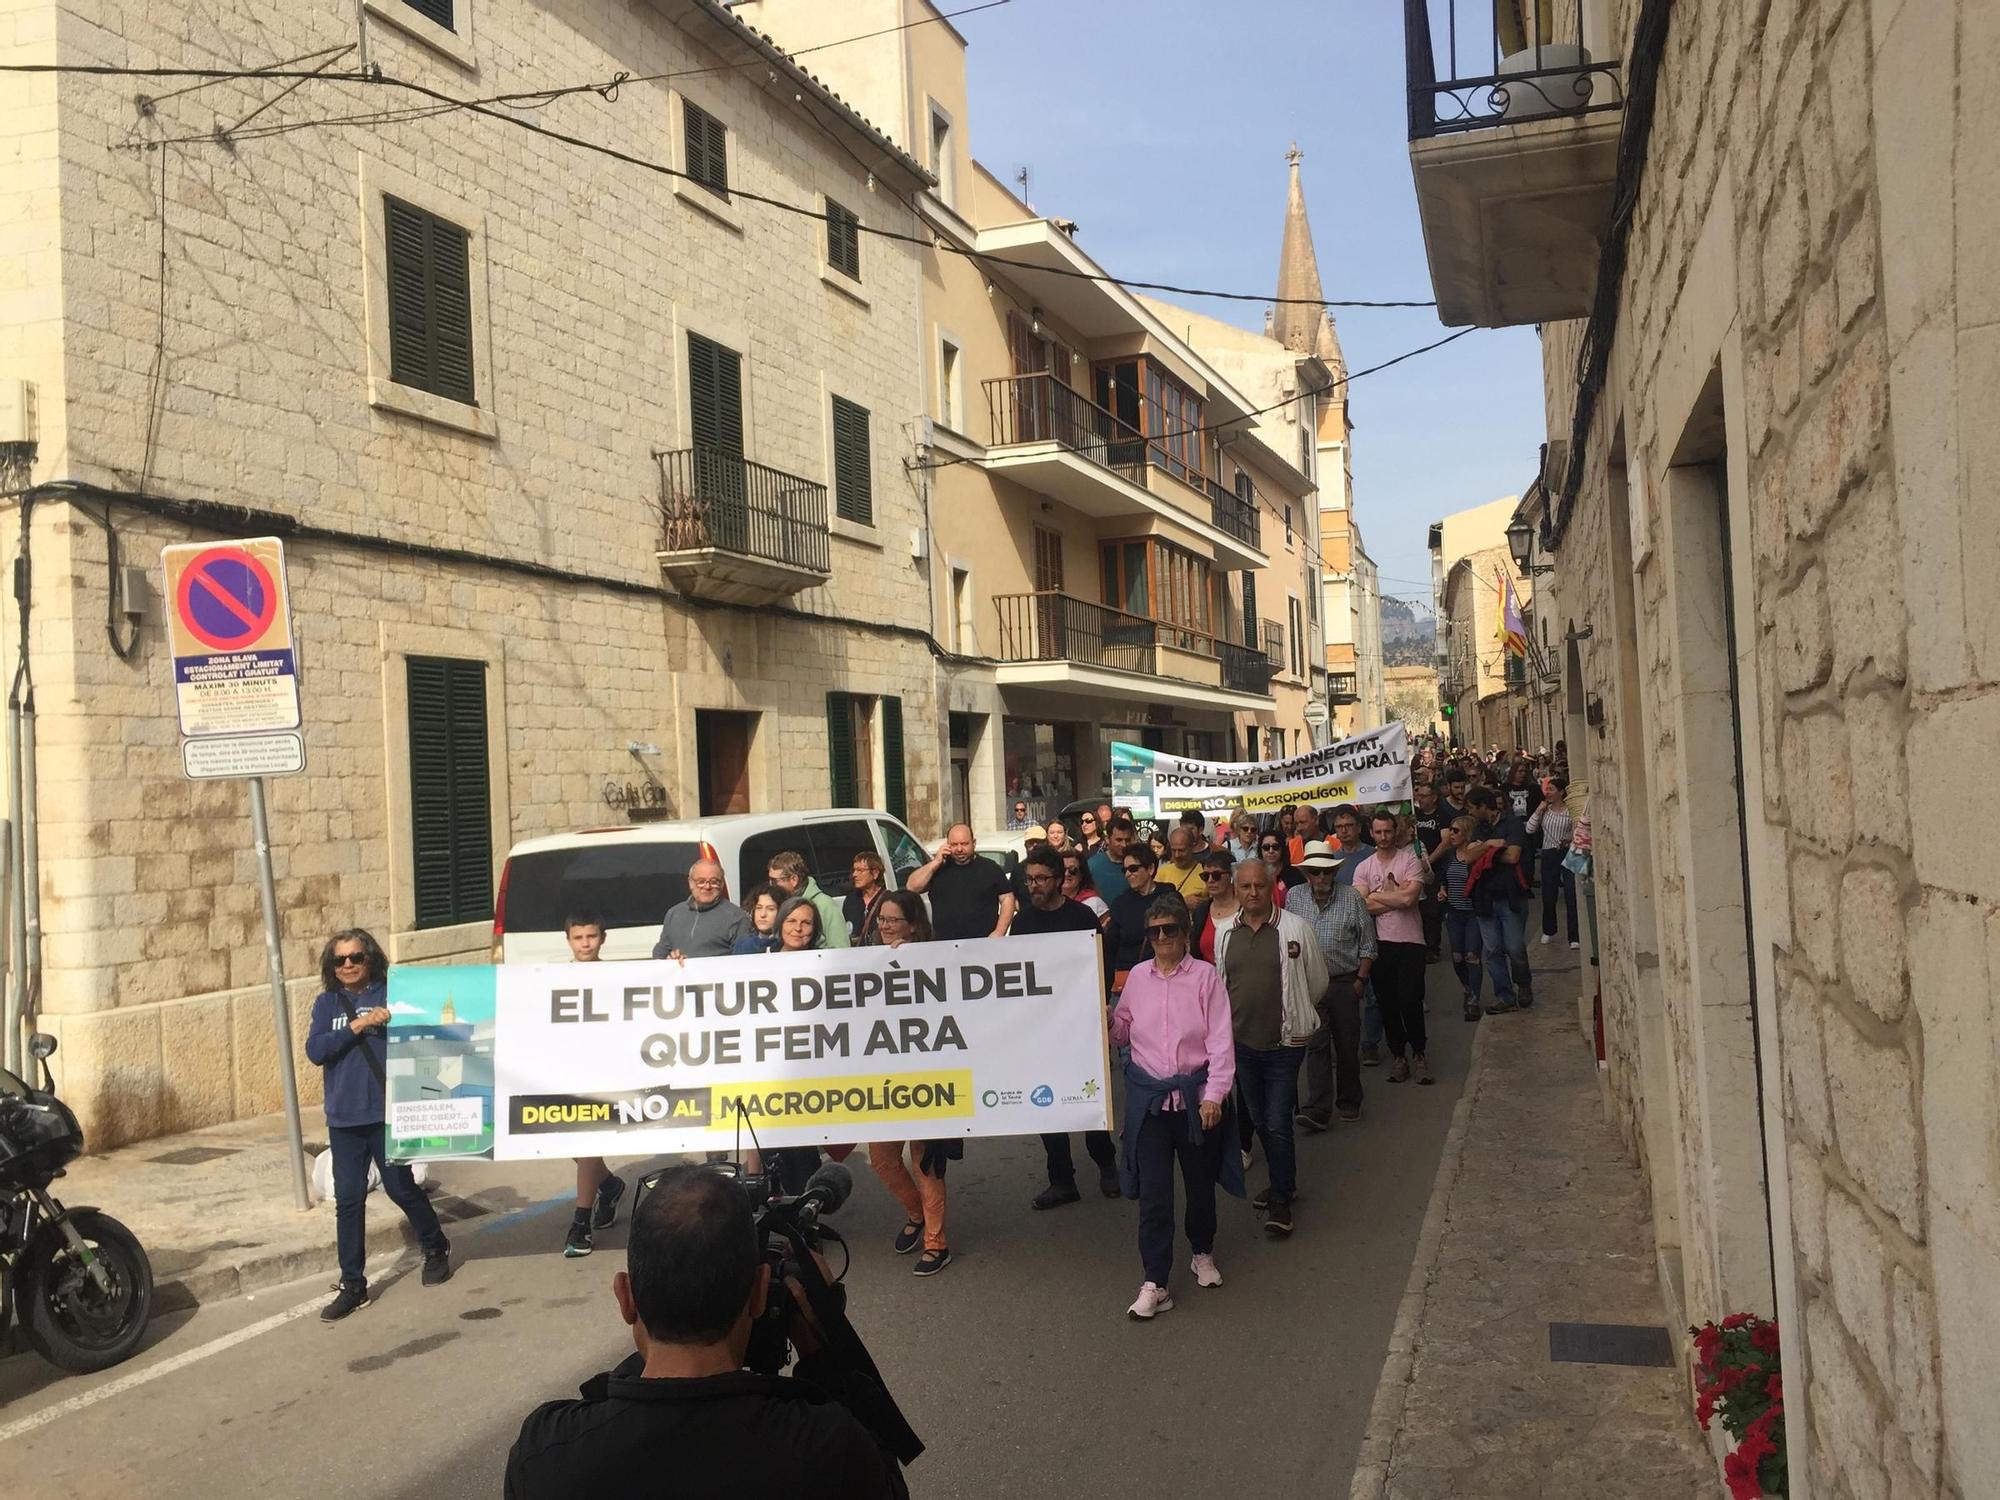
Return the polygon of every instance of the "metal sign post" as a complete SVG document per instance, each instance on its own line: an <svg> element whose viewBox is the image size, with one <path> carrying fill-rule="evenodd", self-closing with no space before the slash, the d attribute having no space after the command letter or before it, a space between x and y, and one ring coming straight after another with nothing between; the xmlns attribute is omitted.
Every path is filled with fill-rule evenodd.
<svg viewBox="0 0 2000 1500"><path fill-rule="evenodd" d="M296 652L289 612L282 541L260 537L235 543L171 545L163 550L173 681L181 729L183 769L190 779L245 778L249 781L251 824L263 914L267 966L274 1010L274 1034L297 1204L302 1211L312 1206L305 1159L263 777L299 773L304 767Z"/></svg>

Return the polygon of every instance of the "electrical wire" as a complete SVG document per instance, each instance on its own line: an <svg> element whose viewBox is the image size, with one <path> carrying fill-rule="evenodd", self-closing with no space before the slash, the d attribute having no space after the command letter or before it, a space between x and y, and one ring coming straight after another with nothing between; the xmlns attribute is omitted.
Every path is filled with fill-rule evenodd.
<svg viewBox="0 0 2000 1500"><path fill-rule="evenodd" d="M96 65L0 64L0 72L76 72L93 75L190 76L212 80L270 78L362 83L403 90L431 100L432 105L281 122L253 129L225 132L230 141L272 138L301 130L402 123L466 111L502 122L670 179L695 181L691 174L611 146L496 110L493 105L533 100L536 108L568 95L594 91L610 101L621 84L659 81L675 74L619 76L611 80L467 99L374 69L361 74L274 69L250 70L119 69ZM941 234L910 234L862 222L856 226L860 233L941 253L956 254L982 266L1200 299L1338 309L1422 309L1435 307L1435 301L1408 299L1279 298L1265 292L1243 292L1116 276L1106 272L1030 264L953 243ZM824 210L732 186L729 196L796 216L825 221ZM215 143L214 132L135 143L126 149Z"/></svg>

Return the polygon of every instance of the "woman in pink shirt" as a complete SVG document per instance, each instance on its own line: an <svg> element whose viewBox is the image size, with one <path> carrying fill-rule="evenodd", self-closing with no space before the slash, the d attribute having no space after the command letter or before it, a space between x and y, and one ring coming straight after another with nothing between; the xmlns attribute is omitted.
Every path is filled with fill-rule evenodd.
<svg viewBox="0 0 2000 1500"><path fill-rule="evenodd" d="M1409 1080L1413 1069L1419 1084L1434 1084L1426 1058L1427 1038L1423 1008L1427 958L1421 914L1416 907L1425 889L1425 866L1413 849L1412 821L1385 810L1375 813L1370 826L1376 852L1356 866L1352 885L1362 894L1377 926L1378 954L1371 974L1386 1039L1393 1061L1386 1080L1391 1083Z"/></svg>
<svg viewBox="0 0 2000 1500"><path fill-rule="evenodd" d="M1146 932L1154 956L1131 970L1110 1024L1113 1042L1129 1048L1121 1172L1123 1194L1139 1201L1139 1240L1145 1280L1127 1316L1143 1321L1174 1306L1168 1290L1173 1247L1174 1171L1177 1160L1189 1199L1184 1224L1193 1253L1190 1267L1199 1286L1220 1286L1222 1277L1213 1257L1217 1183L1239 1197L1244 1193L1241 1162L1223 1118L1236 1072L1232 1019L1226 990L1215 967L1190 953L1189 917L1184 902L1171 893L1155 901L1148 910Z"/></svg>

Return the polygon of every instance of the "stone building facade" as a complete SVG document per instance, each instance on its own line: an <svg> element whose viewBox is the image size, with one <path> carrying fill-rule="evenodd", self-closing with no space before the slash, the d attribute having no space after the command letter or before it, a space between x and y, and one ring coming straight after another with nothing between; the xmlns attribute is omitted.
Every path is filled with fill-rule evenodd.
<svg viewBox="0 0 2000 1500"><path fill-rule="evenodd" d="M2000 162L1992 151L2000 19L1991 4L1912 0L1622 1L1583 9L1584 42L1619 82L1611 110L1650 107L1642 165L1617 145L1616 112L1491 125L1482 143L1565 165L1570 220L1609 240L1609 203L1631 196L1617 283L1617 254L1544 242L1530 286L1485 277L1508 248L1495 243L1469 276L1433 241L1439 295L1477 322L1545 321L1551 549L1563 633L1588 632L1565 666L1571 765L1587 780L1594 837L1609 1105L1650 1178L1668 1316L1684 1323L1743 1309L1780 1316L1793 1496L1990 1498L2000 1487L2000 893L1977 837L1967 777L2000 734L2000 593L1993 587L2000 389ZM1421 196L1441 226L1477 187L1444 131L1412 143ZM1598 382L1578 360L1586 329L1607 355Z"/></svg>
<svg viewBox="0 0 2000 1500"><path fill-rule="evenodd" d="M836 791L828 693L840 693L862 760L847 790L936 834L941 748L916 728L938 719L919 492L906 471L925 411L918 369L919 264L912 246L859 232L854 265L829 236L829 200L870 226L894 224L886 205L930 181L915 161L716 3L556 9L528 0L454 0L444 8L367 0L367 56L388 75L466 97L594 82L521 116L668 168L655 173L474 112L385 119L418 97L377 82L220 80L135 108L133 79L67 74L12 83L0 163L0 377L34 382L40 415L28 516L43 956L38 1019L62 1039L65 1092L98 1147L276 1109L280 1095L242 782L182 779L156 569L164 544L272 533L286 536L304 692L305 772L270 783L278 893L295 1004L310 1002L321 942L338 926L371 928L396 960L484 960L499 862L515 839L624 818L628 800L670 815L830 804ZM353 66L354 10L9 2L3 17L13 59L134 67L259 67L326 47L335 74ZM389 262L388 199L462 236L471 390L440 394L391 362ZM471 868L443 906L426 902L414 853L413 662L455 664L453 774L479 794L448 809L453 848ZM725 532L710 504L782 508L800 553ZM129 644L117 563L153 576ZM727 163L721 192L687 175L696 146ZM703 403L732 408L736 442L704 428ZM693 451L721 453L725 478L687 478ZM211 135L260 109L225 145ZM10 604L5 669L17 666Z"/></svg>

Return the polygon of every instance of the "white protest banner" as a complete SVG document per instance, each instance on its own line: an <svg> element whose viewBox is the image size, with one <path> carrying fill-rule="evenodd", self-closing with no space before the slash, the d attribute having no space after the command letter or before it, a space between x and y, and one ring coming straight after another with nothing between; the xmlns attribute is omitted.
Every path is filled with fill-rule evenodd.
<svg viewBox="0 0 2000 1500"><path fill-rule="evenodd" d="M1283 760L1255 762L1211 762L1185 758L1118 741L1112 744L1112 788L1115 805L1141 816L1159 817L1190 809L1213 813L1242 807L1253 813L1273 812L1289 804L1379 803L1405 801L1411 798L1410 762L1406 727L1399 722L1353 735L1330 746Z"/></svg>
<svg viewBox="0 0 2000 1500"><path fill-rule="evenodd" d="M1097 939L1087 932L1038 936L675 961L500 966L484 970L403 967L391 972L389 1131L393 1155L476 1154L489 1144L496 1159L689 1152L765 1147L1076 1131L1109 1128L1106 1023ZM487 974L492 998L490 1135L485 1142L437 1104L466 1073L461 1069L422 1089L398 1089L398 1029L428 1054L455 1028L475 1047L480 1028L461 1002ZM395 982L413 976L407 995Z"/></svg>

